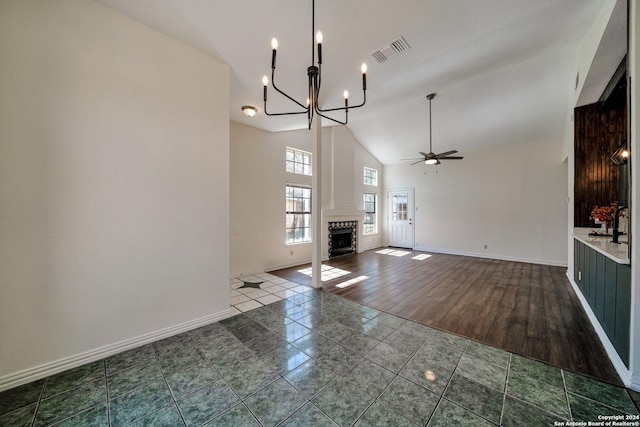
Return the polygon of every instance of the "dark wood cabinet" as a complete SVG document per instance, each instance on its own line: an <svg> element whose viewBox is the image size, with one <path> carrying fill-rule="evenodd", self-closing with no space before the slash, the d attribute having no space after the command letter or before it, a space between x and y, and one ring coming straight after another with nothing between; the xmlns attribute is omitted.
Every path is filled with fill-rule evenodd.
<svg viewBox="0 0 640 427"><path fill-rule="evenodd" d="M631 306L631 270L629 264L620 264L578 240L574 240L574 280L601 326L623 362L629 368L629 353Z"/></svg>

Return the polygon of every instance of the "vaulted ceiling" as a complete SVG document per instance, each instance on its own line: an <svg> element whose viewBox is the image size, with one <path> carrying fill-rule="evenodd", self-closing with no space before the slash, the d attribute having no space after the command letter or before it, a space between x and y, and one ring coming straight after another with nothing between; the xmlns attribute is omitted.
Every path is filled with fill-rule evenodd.
<svg viewBox="0 0 640 427"><path fill-rule="evenodd" d="M461 153L494 144L517 142L533 143L550 138L561 140L570 96L575 84L575 62L577 45L604 5L602 0L316 0L316 28L324 33L321 106L340 106L343 102L342 91L348 89L352 103L359 102L361 95L360 63L367 62L367 104L363 108L351 111L348 126L360 142L384 164L398 163L400 159L415 156L418 151L428 151L428 103L424 97L431 92L438 93L433 102L433 147L436 152L458 149ZM280 87L303 103L307 96L306 68L310 65L312 44L311 0L99 0L97 1L225 61L231 68L230 115L233 120L270 131L301 129L307 126L305 116L265 117L262 108L262 75L270 75L271 37L277 37L279 42L276 78ZM411 48L381 63L370 54L402 36ZM270 90L269 111L289 111L296 106ZM246 104L258 106L258 114L250 120L241 114L240 107Z"/></svg>

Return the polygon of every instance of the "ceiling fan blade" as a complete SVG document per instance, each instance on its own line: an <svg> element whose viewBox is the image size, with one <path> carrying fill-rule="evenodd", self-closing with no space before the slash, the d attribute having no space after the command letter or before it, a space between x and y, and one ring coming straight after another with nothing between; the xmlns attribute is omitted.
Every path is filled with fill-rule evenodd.
<svg viewBox="0 0 640 427"><path fill-rule="evenodd" d="M424 161L424 159L422 159L416 162L411 163L410 165L414 165L416 164L423 163Z"/></svg>
<svg viewBox="0 0 640 427"><path fill-rule="evenodd" d="M455 160L459 160L464 158L465 157L457 156L449 156L445 157L438 157L439 160L451 160L451 159Z"/></svg>
<svg viewBox="0 0 640 427"><path fill-rule="evenodd" d="M440 153L435 156L440 157L448 156L448 155L457 153L457 150L451 150L446 152Z"/></svg>
<svg viewBox="0 0 640 427"><path fill-rule="evenodd" d="M400 161L404 161L417 160L419 159L424 160L424 158L420 157L422 158L410 158L400 159Z"/></svg>
<svg viewBox="0 0 640 427"><path fill-rule="evenodd" d="M430 153L428 154L423 152L419 152L419 154L420 154L424 157L426 158L431 156L434 153Z"/></svg>

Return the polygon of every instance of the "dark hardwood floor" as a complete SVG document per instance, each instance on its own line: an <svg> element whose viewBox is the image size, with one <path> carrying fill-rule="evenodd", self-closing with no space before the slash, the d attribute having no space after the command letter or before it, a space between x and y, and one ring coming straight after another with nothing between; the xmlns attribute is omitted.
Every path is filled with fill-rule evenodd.
<svg viewBox="0 0 640 427"><path fill-rule="evenodd" d="M362 304L514 353L542 361L567 370L587 375L618 385L622 383L599 340L565 274L567 268L507 261L441 254L429 254L402 249L388 248L334 258L323 263L323 268L333 267L342 276L323 282L323 290ZM302 284L310 285L310 276L299 271L311 265L305 265L269 272L275 275ZM347 286L343 283L356 278L360 279ZM422 260L413 258L419 255L430 257Z"/></svg>

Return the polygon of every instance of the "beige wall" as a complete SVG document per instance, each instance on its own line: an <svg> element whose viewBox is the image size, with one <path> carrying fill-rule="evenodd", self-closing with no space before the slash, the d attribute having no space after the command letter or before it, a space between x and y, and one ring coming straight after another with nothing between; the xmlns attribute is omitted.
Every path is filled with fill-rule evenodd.
<svg viewBox="0 0 640 427"><path fill-rule="evenodd" d="M229 66L99 4L83 0L33 1L7 0L0 4L0 260L0 390L143 342L227 314L228 302L229 243L228 238L229 164L229 121L228 116Z"/></svg>

